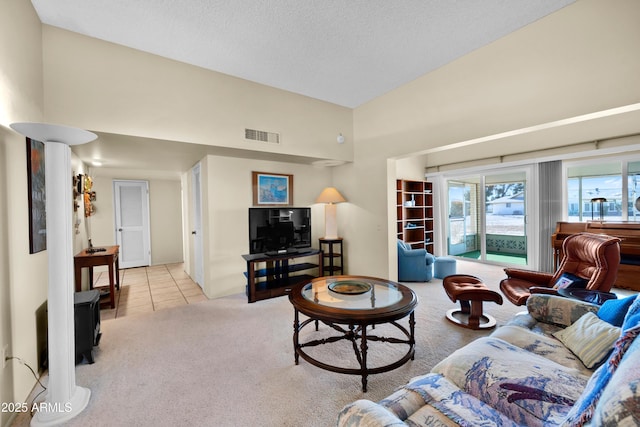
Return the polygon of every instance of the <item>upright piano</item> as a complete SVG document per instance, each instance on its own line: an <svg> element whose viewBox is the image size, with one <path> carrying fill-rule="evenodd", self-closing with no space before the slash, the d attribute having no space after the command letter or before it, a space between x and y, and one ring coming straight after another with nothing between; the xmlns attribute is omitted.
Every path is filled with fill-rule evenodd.
<svg viewBox="0 0 640 427"><path fill-rule="evenodd" d="M615 286L617 287L640 291L640 223L636 222L618 222L596 221L590 221L586 222L558 222L555 233L551 236L551 242L554 259L554 268L557 269L559 263L562 258L562 245L565 238L572 234L583 232L587 232L597 234L603 234L620 238L621 258L621 263L619 267Z"/></svg>

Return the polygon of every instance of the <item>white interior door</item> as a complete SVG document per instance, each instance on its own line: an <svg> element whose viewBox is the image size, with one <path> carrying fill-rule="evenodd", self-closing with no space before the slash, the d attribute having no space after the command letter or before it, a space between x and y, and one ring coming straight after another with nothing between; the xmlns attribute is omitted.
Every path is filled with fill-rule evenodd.
<svg viewBox="0 0 640 427"><path fill-rule="evenodd" d="M193 228L192 232L193 238L193 253L195 276L195 280L202 289L204 284L203 259L203 247L202 224L202 204L201 183L200 164L198 164L192 169L193 197Z"/></svg>
<svg viewBox="0 0 640 427"><path fill-rule="evenodd" d="M130 268L150 265L151 261L150 245L149 210L149 202L148 181L114 180L114 190L115 226L116 244L120 245L119 268Z"/></svg>

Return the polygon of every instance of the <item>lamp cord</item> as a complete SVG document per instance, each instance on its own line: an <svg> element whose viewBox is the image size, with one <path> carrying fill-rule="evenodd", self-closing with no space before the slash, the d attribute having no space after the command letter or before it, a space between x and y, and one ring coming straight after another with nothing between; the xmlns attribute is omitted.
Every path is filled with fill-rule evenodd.
<svg viewBox="0 0 640 427"><path fill-rule="evenodd" d="M44 386L32 367L28 364L22 359L18 357L10 356L7 357L5 357L6 362L7 361L12 360L16 360L21 364L25 366L30 370L37 382L43 389L43 390L38 393L32 400L29 406L33 408L33 404L40 395L48 389Z"/></svg>

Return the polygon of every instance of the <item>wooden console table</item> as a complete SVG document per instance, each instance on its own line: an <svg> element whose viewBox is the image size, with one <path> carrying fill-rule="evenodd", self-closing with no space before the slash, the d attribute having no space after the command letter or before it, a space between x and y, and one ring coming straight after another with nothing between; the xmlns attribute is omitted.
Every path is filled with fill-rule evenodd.
<svg viewBox="0 0 640 427"><path fill-rule="evenodd" d="M83 250L74 256L75 284L76 292L81 292L81 274L82 268L89 267L89 289L93 289L93 267L107 264L109 273L109 299L111 308L115 308L115 290L120 289L119 274L118 272L119 268L118 253L119 255L119 245L107 246L101 247L105 251L96 251L97 247L93 247L93 252L87 248Z"/></svg>

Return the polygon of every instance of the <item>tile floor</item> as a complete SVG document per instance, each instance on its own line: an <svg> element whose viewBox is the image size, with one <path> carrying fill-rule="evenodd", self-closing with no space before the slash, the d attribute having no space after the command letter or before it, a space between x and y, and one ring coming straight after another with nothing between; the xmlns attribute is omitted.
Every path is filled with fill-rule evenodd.
<svg viewBox="0 0 640 427"><path fill-rule="evenodd" d="M101 315L102 320L117 318L155 311L171 307L199 302L207 299L199 285L192 280L184 271L183 263L178 263L144 267L133 268L120 270L120 290L116 292L116 309L102 308ZM108 272L94 272L94 286L108 286Z"/></svg>

